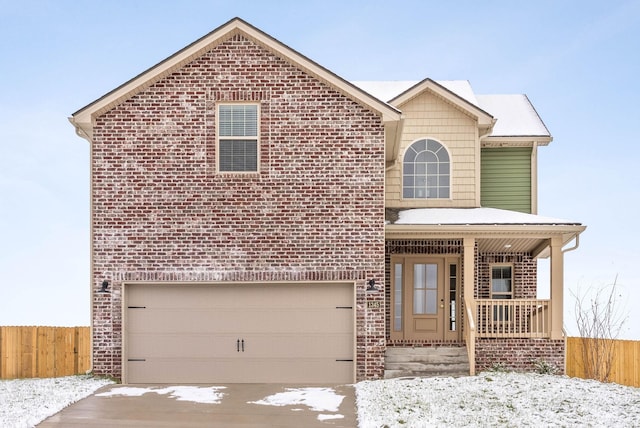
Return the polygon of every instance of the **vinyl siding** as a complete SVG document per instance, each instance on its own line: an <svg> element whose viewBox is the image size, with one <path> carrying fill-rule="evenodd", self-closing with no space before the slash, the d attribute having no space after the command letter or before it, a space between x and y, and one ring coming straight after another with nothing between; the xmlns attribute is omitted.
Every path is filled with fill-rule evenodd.
<svg viewBox="0 0 640 428"><path fill-rule="evenodd" d="M386 206L402 208L443 207L472 207L477 206L476 198L477 132L477 124L475 120L439 97L427 91L398 107L403 111L405 118L398 163L387 171L386 178ZM445 146L450 154L451 168L451 198L441 199L403 199L402 194L402 159L407 148L415 141L422 138L430 138L436 140Z"/></svg>
<svg viewBox="0 0 640 428"><path fill-rule="evenodd" d="M531 148L486 148L481 150L481 206L486 207L499 208L527 213L531 213L532 188L531 169Z"/></svg>

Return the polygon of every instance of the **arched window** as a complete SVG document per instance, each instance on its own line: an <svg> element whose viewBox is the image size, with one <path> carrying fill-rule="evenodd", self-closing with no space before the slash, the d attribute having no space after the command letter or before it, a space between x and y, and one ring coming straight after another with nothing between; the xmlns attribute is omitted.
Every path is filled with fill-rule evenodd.
<svg viewBox="0 0 640 428"><path fill-rule="evenodd" d="M403 164L403 197L420 199L425 198L450 198L450 160L449 155L445 147L440 143L434 140L428 139L422 139L415 142L408 147L404 155Z"/></svg>

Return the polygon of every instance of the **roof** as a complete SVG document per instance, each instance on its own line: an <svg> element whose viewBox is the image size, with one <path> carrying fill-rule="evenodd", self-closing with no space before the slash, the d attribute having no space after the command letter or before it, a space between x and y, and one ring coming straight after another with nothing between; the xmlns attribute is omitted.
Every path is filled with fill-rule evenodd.
<svg viewBox="0 0 640 428"><path fill-rule="evenodd" d="M393 224L433 225L580 225L579 222L501 209L480 207L482 208L424 208L403 210L398 213L398 218Z"/></svg>
<svg viewBox="0 0 640 428"><path fill-rule="evenodd" d="M522 94L490 95L476 95L468 80L437 80L436 83L472 105L488 113L496 119L490 137L542 137L546 140L550 140L551 136L544 123L526 95ZM400 96L416 86L420 81L409 80L411 81L354 81L353 84L363 89L374 96L396 105L395 102Z"/></svg>
<svg viewBox="0 0 640 428"><path fill-rule="evenodd" d="M490 136L550 136L549 132L542 120L526 95L522 94L513 94L511 95L478 95L477 98L479 103L482 108L490 112L499 119L497 121Z"/></svg>
<svg viewBox="0 0 640 428"><path fill-rule="evenodd" d="M513 253L524 252L529 253L536 257L549 257L550 238L555 237L560 238L563 246L575 239L577 247L580 233L587 227L574 221L493 208L420 208L403 210L387 209L387 218L385 235L387 239L457 239L467 237L475 238L480 252L509 252Z"/></svg>
<svg viewBox="0 0 640 428"><path fill-rule="evenodd" d="M353 81L352 83L384 101L389 102L416 85L421 82L416 80L408 80L404 81ZM435 80L435 82L472 104L479 107L478 102L468 80Z"/></svg>
<svg viewBox="0 0 640 428"><path fill-rule="evenodd" d="M380 114L383 121L389 124L400 122L401 115L399 110L362 90L306 57L239 18L234 18L206 35L103 96L72 114L70 121L76 128L76 132L84 138L91 140L93 136L93 123L95 118L106 112L157 82L235 35L239 34L249 39L320 80L326 83L353 100Z"/></svg>

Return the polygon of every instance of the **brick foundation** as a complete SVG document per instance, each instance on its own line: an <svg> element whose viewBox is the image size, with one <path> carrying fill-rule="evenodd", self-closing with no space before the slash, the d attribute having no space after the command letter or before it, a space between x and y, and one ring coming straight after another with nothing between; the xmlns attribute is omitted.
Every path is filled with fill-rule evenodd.
<svg viewBox="0 0 640 428"><path fill-rule="evenodd" d="M477 338L476 343L476 371L478 372L500 366L510 370L528 372L536 371L536 362L543 362L556 368L558 374L564 374L565 340L535 339L497 338Z"/></svg>

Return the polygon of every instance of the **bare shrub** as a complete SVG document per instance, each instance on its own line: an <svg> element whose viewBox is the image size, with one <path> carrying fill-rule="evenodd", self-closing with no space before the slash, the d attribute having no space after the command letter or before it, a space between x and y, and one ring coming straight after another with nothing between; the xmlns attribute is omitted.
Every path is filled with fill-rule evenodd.
<svg viewBox="0 0 640 428"><path fill-rule="evenodd" d="M626 312L623 307L623 302L616 277L613 283L608 285L590 288L584 295L579 292L572 293L575 299L575 314L578 331L582 341L582 353L585 377L605 382L609 382L614 354L614 340L618 338L623 326L627 320Z"/></svg>

